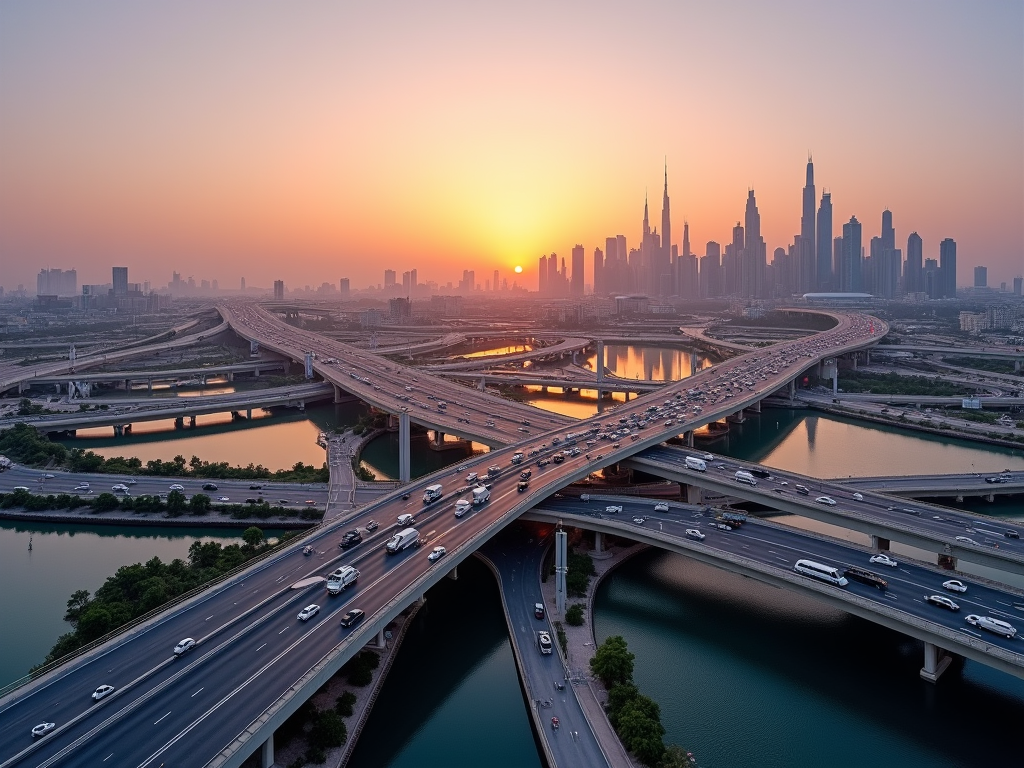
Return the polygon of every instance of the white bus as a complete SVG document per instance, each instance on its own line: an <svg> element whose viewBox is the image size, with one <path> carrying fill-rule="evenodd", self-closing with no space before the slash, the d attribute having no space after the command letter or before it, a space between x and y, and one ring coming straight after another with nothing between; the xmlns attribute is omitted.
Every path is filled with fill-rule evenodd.
<svg viewBox="0 0 1024 768"><path fill-rule="evenodd" d="M848 581L836 568L810 560L804 559L799 559L794 566L794 570L802 574L810 576L841 587L848 586Z"/></svg>

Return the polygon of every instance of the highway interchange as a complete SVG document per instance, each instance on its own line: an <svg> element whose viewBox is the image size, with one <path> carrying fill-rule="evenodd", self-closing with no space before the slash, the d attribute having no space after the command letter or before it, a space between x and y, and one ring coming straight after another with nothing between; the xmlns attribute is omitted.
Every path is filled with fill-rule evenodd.
<svg viewBox="0 0 1024 768"><path fill-rule="evenodd" d="M527 435L511 425L521 422L522 406L510 402L504 415L502 402L479 392L488 409L470 412L471 425L490 412L492 443L523 441L517 447L498 450L420 480L315 533L235 579L166 614L152 624L21 689L0 704L0 714L9 725L0 737L0 766L24 762L41 765L97 763L116 755L117 764L194 764L198 755L234 765L259 744L235 745L233 753L223 751L285 693L296 688L317 664L329 658L335 667L364 645L381 626L508 522L570 482L700 424L722 417L779 388L817 360L876 342L886 330L879 321L862 316L840 315L838 326L811 339L757 351L644 398L617 407L614 420L634 414L648 423L633 439L605 439L558 464L531 467L530 489L517 492L518 472L528 466L509 463L516 449L553 452L554 437L564 438L564 419L552 419L560 429ZM349 365L402 383L408 378L454 403L477 393L450 383L451 396L436 379L361 352L354 361L342 353ZM453 496L469 492L464 473L475 471L482 475L492 463L502 468L490 501L459 520L451 513ZM308 575L326 575L340 560L361 570L360 585L337 598L327 598L320 586L291 591L288 587ZM388 558L381 549L399 513L413 513L426 545ZM337 542L343 529L365 526L372 517L382 526L351 554L340 558ZM28 729L45 719L58 723L57 731L37 743L28 760L15 757L29 743ZM362 627L343 631L336 621L341 612L356 605L368 613ZM344 382L354 392L372 392L382 407L396 407L396 391L375 390L372 384ZM170 663L170 648L185 635L198 638L200 645L185 658ZM446 499L425 508L419 497L424 485L442 481ZM319 345L318 359L334 356L330 341L294 337L289 354L296 355L307 340ZM607 414L573 424L575 432L592 431L592 437L610 425ZM117 685L120 692L92 706L88 694L102 682ZM302 625L294 617L303 604L316 601L326 610ZM465 434L453 417L431 411L432 426ZM427 550L439 542L450 554L434 565L426 563ZM703 406L685 405L687 388L707 390ZM319 554L303 558L300 545L313 542ZM272 341L285 351L283 337Z"/></svg>

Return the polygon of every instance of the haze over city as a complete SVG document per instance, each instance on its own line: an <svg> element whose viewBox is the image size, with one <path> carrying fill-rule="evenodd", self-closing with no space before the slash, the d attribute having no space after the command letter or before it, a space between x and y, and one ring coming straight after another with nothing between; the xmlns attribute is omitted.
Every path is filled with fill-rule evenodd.
<svg viewBox="0 0 1024 768"><path fill-rule="evenodd" d="M686 219L696 254L709 239L724 243L742 213L748 187L756 190L769 257L798 233L804 162L813 153L819 188L831 191L837 225L856 215L865 226L865 242L878 232L883 208L893 211L899 248L912 230L922 235L925 258L937 258L939 241L950 236L958 242L962 283L976 264L988 265L991 284L1012 280L1022 267L1024 81L1021 4L929 2L836 4L652 3L480 7L470 3L289 7L263 3L177 3L157 7L105 1L83 5L5 4L0 13L0 235L4 287L30 286L40 267L78 268L80 282L108 281L111 264L128 265L134 278L165 286L174 271L217 279L222 286L269 285L277 277L295 285L349 277L354 288L381 282L381 269L419 267L421 280L456 281L465 267L483 274L524 265L523 285L536 289L536 257L583 243L589 253L609 235L624 234L632 248L638 241L645 190L657 204L666 157L673 194L674 244Z"/></svg>

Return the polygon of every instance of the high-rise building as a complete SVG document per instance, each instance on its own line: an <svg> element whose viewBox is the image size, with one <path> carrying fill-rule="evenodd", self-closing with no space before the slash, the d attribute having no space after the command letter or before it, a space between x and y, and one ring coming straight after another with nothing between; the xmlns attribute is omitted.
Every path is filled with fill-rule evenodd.
<svg viewBox="0 0 1024 768"><path fill-rule="evenodd" d="M987 288L987 266L974 266L974 288Z"/></svg>
<svg viewBox="0 0 1024 768"><path fill-rule="evenodd" d="M840 277L840 292L861 292L863 287L862 278L862 263L863 259L862 238L862 224L853 216L843 227L843 236L842 271Z"/></svg>
<svg viewBox="0 0 1024 768"><path fill-rule="evenodd" d="M721 270L721 245L713 240L706 243L705 255L700 261L699 279L701 297L714 298L720 296L722 283Z"/></svg>
<svg viewBox="0 0 1024 768"><path fill-rule="evenodd" d="M112 267L112 278L114 296L126 296L128 291L128 267Z"/></svg>
<svg viewBox="0 0 1024 768"><path fill-rule="evenodd" d="M543 255L539 257L538 270L538 293L542 296L546 296L548 292L547 277L548 279L547 256Z"/></svg>
<svg viewBox="0 0 1024 768"><path fill-rule="evenodd" d="M240 282L240 291L244 293L246 290L246 281L244 277L241 277Z"/></svg>
<svg viewBox="0 0 1024 768"><path fill-rule="evenodd" d="M37 295L70 297L78 295L77 273L76 269L66 270L55 268L41 270L37 276Z"/></svg>
<svg viewBox="0 0 1024 768"><path fill-rule="evenodd" d="M750 298L764 298L764 280L766 261L766 246L760 232L760 217L756 202L754 189L749 189L744 218L745 230L745 243L741 250L741 295Z"/></svg>
<svg viewBox="0 0 1024 768"><path fill-rule="evenodd" d="M496 268L493 272L493 276L492 289L494 292L498 292L499 288L499 272Z"/></svg>
<svg viewBox="0 0 1024 768"><path fill-rule="evenodd" d="M800 290L805 293L815 291L819 283L817 276L815 201L815 190L812 159L809 157L806 168L806 179L803 191L799 257Z"/></svg>
<svg viewBox="0 0 1024 768"><path fill-rule="evenodd" d="M1019 276L1013 278L1013 294L1017 296L1022 296L1022 287L1024 287L1024 277Z"/></svg>
<svg viewBox="0 0 1024 768"><path fill-rule="evenodd" d="M926 259L924 263L923 272L923 285L924 291L930 299L937 299L942 298L942 282L941 271L937 259Z"/></svg>
<svg viewBox="0 0 1024 768"><path fill-rule="evenodd" d="M903 284L905 293L915 293L924 291L925 287L923 283L923 240L915 231L908 236L906 260L904 267Z"/></svg>
<svg viewBox="0 0 1024 768"><path fill-rule="evenodd" d="M585 284L584 279L585 250L583 244L576 244L573 248L571 254L571 275L570 292L572 296L580 297L584 295L584 288Z"/></svg>
<svg viewBox="0 0 1024 768"><path fill-rule="evenodd" d="M384 272L384 288L386 289L395 288L397 275L396 270L385 269Z"/></svg>
<svg viewBox="0 0 1024 768"><path fill-rule="evenodd" d="M600 247L595 247L593 255L593 293L598 296L604 295L605 291L604 278L604 255Z"/></svg>
<svg viewBox="0 0 1024 768"><path fill-rule="evenodd" d="M816 238L816 274L818 291L829 291L833 285L832 262L833 235L832 231L833 217L831 198L830 193L823 191L817 215Z"/></svg>
<svg viewBox="0 0 1024 768"><path fill-rule="evenodd" d="M667 162L666 160L664 175L663 204L661 234L661 248L657 255L657 267L653 276L654 284L657 289L656 294L661 295L667 295L675 292L671 282L665 279L672 275L672 250L670 204L667 177Z"/></svg>
<svg viewBox="0 0 1024 768"><path fill-rule="evenodd" d="M940 244L939 266L941 285L941 298L955 298L957 289L956 242L951 238L946 238Z"/></svg>
<svg viewBox="0 0 1024 768"><path fill-rule="evenodd" d="M284 298L285 288L283 280L275 280L273 284L273 292L274 300L278 301L282 301Z"/></svg>
<svg viewBox="0 0 1024 768"><path fill-rule="evenodd" d="M350 297L350 278L340 278L339 283L339 289L340 295L342 300L348 300Z"/></svg>

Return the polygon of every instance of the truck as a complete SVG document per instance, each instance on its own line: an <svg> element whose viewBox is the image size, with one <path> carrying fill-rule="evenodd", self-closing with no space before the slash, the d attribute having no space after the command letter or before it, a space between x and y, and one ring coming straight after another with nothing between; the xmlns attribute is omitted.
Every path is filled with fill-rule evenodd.
<svg viewBox="0 0 1024 768"><path fill-rule="evenodd" d="M757 482L751 473L743 470L735 472L735 481L747 484L752 486L756 486Z"/></svg>
<svg viewBox="0 0 1024 768"><path fill-rule="evenodd" d="M495 477L501 473L501 467L498 465L492 465L488 467L488 477Z"/></svg>
<svg viewBox="0 0 1024 768"><path fill-rule="evenodd" d="M385 547L387 554L395 554L408 548L414 546L418 546L420 542L418 530L414 528L407 528L398 532L386 543Z"/></svg>
<svg viewBox="0 0 1024 768"><path fill-rule="evenodd" d="M443 490L441 484L433 484L426 488L423 495L423 504L429 504L435 502L443 497Z"/></svg>
<svg viewBox="0 0 1024 768"><path fill-rule="evenodd" d="M734 528L738 528L747 521L747 517L745 515L731 512L723 512L715 516L715 520L718 522L727 524Z"/></svg>
<svg viewBox="0 0 1024 768"><path fill-rule="evenodd" d="M539 650L542 655L550 655L552 652L552 644L550 635L548 631L540 630L542 631L537 631L537 641Z"/></svg>
<svg viewBox="0 0 1024 768"><path fill-rule="evenodd" d="M687 456L685 460L685 466L689 469L701 472L705 472L707 468L705 460L695 457Z"/></svg>
<svg viewBox="0 0 1024 768"><path fill-rule="evenodd" d="M475 487L472 492L472 505L480 505L490 500L490 490L484 487Z"/></svg>
<svg viewBox="0 0 1024 768"><path fill-rule="evenodd" d="M342 566L328 576L327 583L327 590L330 595L336 595L349 586L357 583L360 573L358 570L351 566Z"/></svg>
<svg viewBox="0 0 1024 768"><path fill-rule="evenodd" d="M516 452L511 458L511 463L514 465L520 464L524 459L524 454L521 452Z"/></svg>

